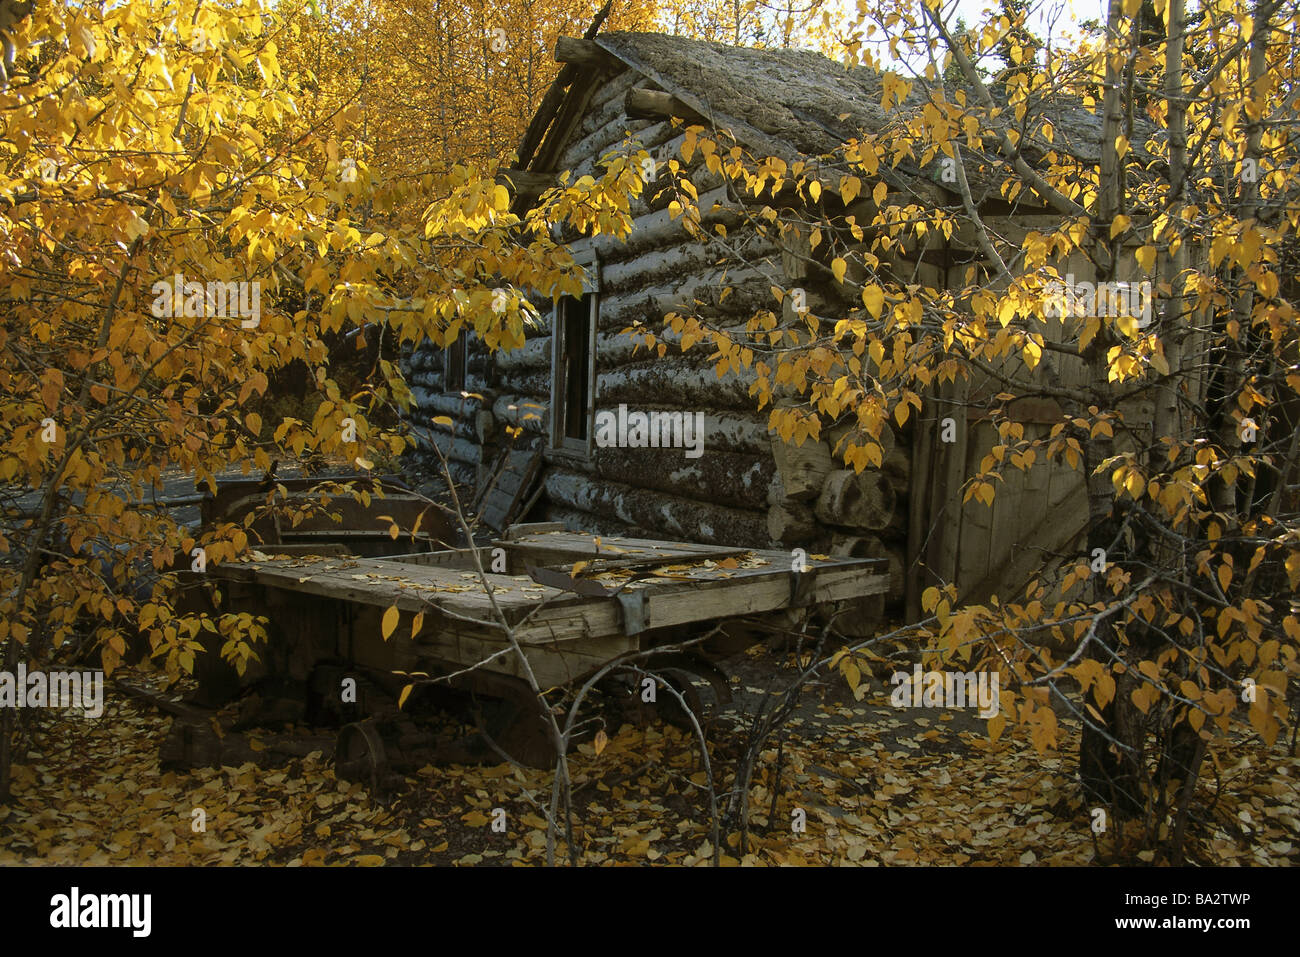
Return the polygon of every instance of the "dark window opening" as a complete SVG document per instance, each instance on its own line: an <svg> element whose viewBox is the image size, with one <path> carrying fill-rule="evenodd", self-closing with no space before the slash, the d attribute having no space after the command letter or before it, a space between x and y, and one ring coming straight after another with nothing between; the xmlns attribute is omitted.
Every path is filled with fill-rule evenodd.
<svg viewBox="0 0 1300 957"><path fill-rule="evenodd" d="M554 445L586 452L589 437L592 394L592 333L595 321L596 295L588 292L580 297L562 297L557 304L555 327L556 349L553 389L554 415Z"/></svg>
<svg viewBox="0 0 1300 957"><path fill-rule="evenodd" d="M457 393L466 390L467 345L468 335L463 333L445 349L444 391Z"/></svg>

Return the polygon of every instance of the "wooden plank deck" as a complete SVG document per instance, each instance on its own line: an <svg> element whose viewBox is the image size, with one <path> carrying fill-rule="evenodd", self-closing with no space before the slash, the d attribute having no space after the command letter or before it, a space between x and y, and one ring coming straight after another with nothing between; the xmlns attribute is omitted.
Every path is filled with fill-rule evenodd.
<svg viewBox="0 0 1300 957"><path fill-rule="evenodd" d="M544 657L553 653L566 661L562 674L595 667L618 654L644 646L639 635L627 635L619 602L612 597L592 597L538 584L525 575L487 573L481 580L467 551L462 566L347 557L279 556L212 567L209 574L269 589L351 603L370 610L365 619L377 621L378 612L395 605L403 615L388 644L404 646L403 657L413 652L468 665L502 648L505 638L492 607L493 602L515 630L518 641ZM570 566L574 560L626 560L628 568L608 568L590 577L612 591L636 575L647 576L626 584L625 592L644 592L644 617L650 630L773 611L799 604L845 600L886 592L889 581L886 560L810 556L797 595L788 552L716 548L704 545L604 538L597 549L594 538L555 531L529 534L500 544L511 550L512 570L537 557L562 555ZM415 614L424 614L422 628L412 637ZM491 552L479 551L487 566ZM493 591L490 597L483 585L484 578Z"/></svg>

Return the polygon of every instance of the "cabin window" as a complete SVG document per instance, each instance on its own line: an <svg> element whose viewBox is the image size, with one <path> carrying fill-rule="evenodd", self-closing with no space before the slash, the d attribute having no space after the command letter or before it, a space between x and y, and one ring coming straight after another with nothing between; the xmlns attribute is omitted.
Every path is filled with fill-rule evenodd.
<svg viewBox="0 0 1300 957"><path fill-rule="evenodd" d="M580 296L562 296L557 302L554 315L552 382L552 447L584 455L589 454L594 393L594 346L598 307L598 293L593 282Z"/></svg>
<svg viewBox="0 0 1300 957"><path fill-rule="evenodd" d="M466 375L468 344L468 333L462 331L455 341L445 348L444 392L460 393L466 389Z"/></svg>

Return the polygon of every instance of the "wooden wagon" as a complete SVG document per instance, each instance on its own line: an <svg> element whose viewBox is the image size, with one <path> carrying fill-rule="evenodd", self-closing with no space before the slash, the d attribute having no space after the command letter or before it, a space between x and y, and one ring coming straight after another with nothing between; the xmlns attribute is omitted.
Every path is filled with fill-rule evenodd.
<svg viewBox="0 0 1300 957"><path fill-rule="evenodd" d="M230 699L252 680L277 676L302 686L316 707L345 722L336 748L339 769L353 776L378 778L390 767L425 763L431 745L396 702L409 683L472 700L479 733L435 749L441 759L472 760L503 753L522 763L542 766L554 759L554 748L540 701L525 678L525 665L508 638L508 627L542 689L561 688L585 680L612 661L644 652L639 666L673 685L692 709L698 705L697 678L707 680L719 698L728 698L727 681L717 664L756 639L754 631L713 627L719 622L829 602L853 601L885 592L889 584L885 560L802 556L797 553L634 539L600 539L551 524L511 526L501 539L484 546L383 557L254 553L255 560L223 564L190 581L216 611L250 611L270 619L270 640L260 663L241 678L215 654L201 656L197 672L207 705ZM708 639L683 649L682 643L707 633Z"/></svg>

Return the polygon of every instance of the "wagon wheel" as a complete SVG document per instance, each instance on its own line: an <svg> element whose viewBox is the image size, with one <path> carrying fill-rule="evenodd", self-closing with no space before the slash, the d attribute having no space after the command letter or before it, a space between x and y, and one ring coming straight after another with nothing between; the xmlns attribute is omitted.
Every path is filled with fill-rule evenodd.
<svg viewBox="0 0 1300 957"><path fill-rule="evenodd" d="M520 682L522 687L485 701L476 700L475 717L480 733L517 762L529 767L544 769L554 767L556 755L549 722L538 699L527 686Z"/></svg>
<svg viewBox="0 0 1300 957"><path fill-rule="evenodd" d="M702 656L680 652L671 652L652 657L647 665L647 669L659 675L681 695L687 707L702 725L705 717L705 707L699 691L694 684L695 680L702 679L708 683L713 694L715 704L720 705L731 701L732 697L728 677L717 666ZM662 712L665 719L689 729L691 725L689 718L682 710L682 702L670 693L667 697L667 708Z"/></svg>
<svg viewBox="0 0 1300 957"><path fill-rule="evenodd" d="M693 727L689 716L683 709L683 703L699 722L704 723L704 705L699 693L692 683L693 674L683 669L673 668L656 668L652 665L652 670L682 696L680 701L675 694L666 693L659 699L663 707L661 713L664 720L689 730Z"/></svg>
<svg viewBox="0 0 1300 957"><path fill-rule="evenodd" d="M335 761L336 775L344 779L369 783L372 790L377 790L387 777L390 769L383 741L374 723L369 720L346 725L340 729L337 739Z"/></svg>
<svg viewBox="0 0 1300 957"><path fill-rule="evenodd" d="M550 732L550 722L543 704L524 680L512 676L480 670L455 676L447 683L453 690L468 694L471 702L471 712L479 733L464 743L476 760L499 757L498 749L520 764L541 769L553 768L557 753Z"/></svg>

